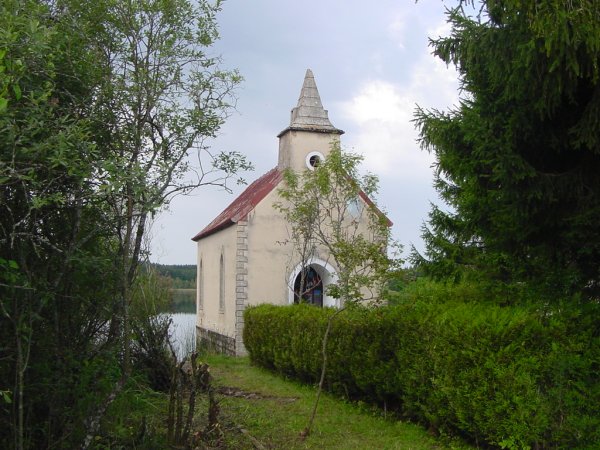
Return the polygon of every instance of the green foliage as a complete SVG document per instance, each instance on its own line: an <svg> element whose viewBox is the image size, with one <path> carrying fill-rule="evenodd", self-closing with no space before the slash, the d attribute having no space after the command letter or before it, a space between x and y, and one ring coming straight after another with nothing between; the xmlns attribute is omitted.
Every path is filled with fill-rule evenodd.
<svg viewBox="0 0 600 450"><path fill-rule="evenodd" d="M116 286L106 215L95 190L96 165L101 153L93 143L87 105L93 95L93 84L102 75L85 50L86 30L76 26L71 18L58 21L52 20L52 8L46 2L8 0L0 5L0 53L0 96L6 100L0 118L0 338L3 343L0 370L0 391L10 391L11 406L0 409L0 446L7 448L28 448L50 447L70 437L80 437L89 406L105 394L106 381L113 379L114 356L104 347L98 348L109 318L108 307Z"/></svg>
<svg viewBox="0 0 600 450"><path fill-rule="evenodd" d="M167 329L146 316L157 310L140 300L144 280L136 284L137 266L145 255L143 246L147 219L162 208L171 196L202 184L222 184L248 163L238 154L210 155L203 139L214 136L229 111L231 90L240 80L238 73L219 70L217 59L206 56L206 49L217 37L215 15L221 3L169 1L6 0L0 6L0 214L0 379L0 448L79 448L99 415L128 373L131 340L154 351ZM191 149L206 155L204 167L212 174L200 173L198 183L183 182Z"/></svg>
<svg viewBox="0 0 600 450"><path fill-rule="evenodd" d="M111 404L98 434L94 436L92 448L99 449L131 448L149 450L161 450L169 447L166 441L166 415L168 399L166 395L148 388L143 381L132 379L124 389L122 394Z"/></svg>
<svg viewBox="0 0 600 450"><path fill-rule="evenodd" d="M168 1L120 2L100 1L91 9L86 1L64 0L69 13L80 15L82 21L98 25L97 38L100 42L97 51L108 71L94 107L95 117L105 133L97 135L111 156L102 166L101 188L107 195L107 199L121 217L119 228L124 247L130 244L134 258L139 251L137 242L125 243L128 234L133 232L136 241L148 215L156 213L175 195L206 184L224 185L239 171L250 167L244 156L236 152L211 154L204 141L215 136L234 104L233 90L242 80L237 72L221 70L218 57L210 57L207 51L218 38L216 15L222 6L220 2L178 0ZM191 153L196 153L197 164L192 164ZM186 178L185 174L192 169L195 176Z"/></svg>
<svg viewBox="0 0 600 450"><path fill-rule="evenodd" d="M423 301L430 303L448 303L456 300L470 302L480 302L492 305L506 306L513 305L525 305L536 304L542 306L548 301L536 291L525 284L508 284L487 280L462 279L458 282L453 280L434 280L422 277L404 286L400 292L388 292L388 299L390 304L397 304L412 303Z"/></svg>
<svg viewBox="0 0 600 450"><path fill-rule="evenodd" d="M330 389L398 409L401 414L414 418L441 432L457 432L480 442L501 446L544 448L589 448L599 441L600 418L596 407L600 399L600 386L596 374L600 353L600 311L597 305L579 304L575 298L547 308L503 307L471 297L473 291L463 287L465 298L460 298L461 292L455 291L456 298L446 302L441 301L437 286L430 296L383 308L353 308L340 314L333 323L328 345L327 383ZM321 359L320 340L332 310L322 310L302 305L283 307L263 305L246 310L244 341L254 363L309 382L315 382L319 377ZM421 295L427 294L427 287L420 286Z"/></svg>
<svg viewBox="0 0 600 450"><path fill-rule="evenodd" d="M407 421L393 421L380 410L364 403L354 404L332 395L323 395L320 404L320 413L314 427L315 431L306 437L299 436L298 430L305 425L305 419L311 412L314 402L314 387L303 385L288 379L284 380L271 373L250 364L247 358L208 355L207 360L216 384L237 394L220 399L224 433L224 447L234 449L249 449L257 447L256 440L267 448L292 450L403 449L465 449L472 448L455 441L450 445L442 439L435 439L423 428ZM247 436L230 431L231 425L235 429L244 428L254 439L255 444L250 443Z"/></svg>
<svg viewBox="0 0 600 450"><path fill-rule="evenodd" d="M132 350L131 354L135 373L146 376L151 389L167 392L170 386L173 368L176 362L169 346L169 328L171 324L171 320L169 316L163 313L171 301L172 294L168 280L160 276L152 267L148 267L137 277L132 290L131 318L132 340Z"/></svg>
<svg viewBox="0 0 600 450"><path fill-rule="evenodd" d="M142 319L159 314L165 311L171 302L172 292L172 287L169 279L161 276L160 272L150 265L145 265L138 275L132 289L131 304L131 317Z"/></svg>
<svg viewBox="0 0 600 450"><path fill-rule="evenodd" d="M472 9L459 7L448 12L452 35L431 41L435 54L448 64L454 64L459 72L463 95L459 105L446 112L417 110L415 121L420 129L422 147L436 155L436 189L451 208L450 212L433 207L425 234L426 250L424 256L413 252L413 261L436 277L457 279L467 274L508 282L529 281L552 295L586 291L587 298L597 298L599 288L600 238L596 231L600 216L600 183L597 174L600 168L600 93L598 61L600 57L600 21L597 2L590 0L563 2L547 0L535 2L489 0L477 3L481 13L475 17L467 16Z"/></svg>
<svg viewBox="0 0 600 450"><path fill-rule="evenodd" d="M152 267L156 269L160 275L170 279L172 288L177 289L196 289L196 271L197 273L196 265L174 265L152 264Z"/></svg>

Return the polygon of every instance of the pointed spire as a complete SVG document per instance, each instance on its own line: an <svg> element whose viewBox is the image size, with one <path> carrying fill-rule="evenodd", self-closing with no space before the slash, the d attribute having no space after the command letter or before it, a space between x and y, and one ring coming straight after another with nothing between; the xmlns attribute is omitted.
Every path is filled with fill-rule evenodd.
<svg viewBox="0 0 600 450"><path fill-rule="evenodd" d="M336 128L332 125L328 117L328 113L323 107L313 74L311 70L307 69L297 106L292 109L289 129L295 129L342 134L344 132Z"/></svg>

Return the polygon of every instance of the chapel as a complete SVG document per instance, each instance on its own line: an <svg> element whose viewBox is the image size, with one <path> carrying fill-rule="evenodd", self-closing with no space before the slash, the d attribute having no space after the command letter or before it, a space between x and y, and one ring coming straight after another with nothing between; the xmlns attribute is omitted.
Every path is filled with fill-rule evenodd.
<svg viewBox="0 0 600 450"><path fill-rule="evenodd" d="M246 306L267 303L282 305L303 301L319 306L338 306L337 301L326 294L326 286L336 280L336 270L323 251L312 258L306 272L306 280L310 288L299 296L298 291L303 264L294 258L294 253L287 242L289 230L284 218L274 205L281 200L278 194L285 170L302 171L312 169L328 156L332 145L338 144L343 131L333 126L323 106L311 69L306 71L297 106L292 109L289 125L279 133L279 153L277 166L272 169L251 184L211 222L191 239L197 243L197 330L198 344L226 354L242 355L246 353L242 337L244 322L243 313ZM362 197L357 201L370 203L368 199Z"/></svg>

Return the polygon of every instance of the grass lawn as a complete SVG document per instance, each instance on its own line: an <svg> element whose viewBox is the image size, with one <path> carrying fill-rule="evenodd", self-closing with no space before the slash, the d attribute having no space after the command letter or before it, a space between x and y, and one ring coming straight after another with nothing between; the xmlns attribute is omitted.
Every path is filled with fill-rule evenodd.
<svg viewBox="0 0 600 450"><path fill-rule="evenodd" d="M236 449L406 449L422 449L471 448L455 440L442 440L432 437L420 426L382 417L381 411L350 403L327 394L322 395L312 434L303 440L299 437L306 425L315 400L315 388L280 378L262 369L251 366L247 358L235 358L211 355L200 358L210 365L215 385L218 389L221 409L220 418L224 433L222 447ZM206 415L201 409L197 416Z"/></svg>

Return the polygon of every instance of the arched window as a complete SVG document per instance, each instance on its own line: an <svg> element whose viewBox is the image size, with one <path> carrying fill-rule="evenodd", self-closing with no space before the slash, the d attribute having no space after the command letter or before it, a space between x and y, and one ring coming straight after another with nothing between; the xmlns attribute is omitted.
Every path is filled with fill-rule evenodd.
<svg viewBox="0 0 600 450"><path fill-rule="evenodd" d="M310 303L315 305L331 307L340 307L340 302L336 299L327 294L326 289L328 285L337 283L337 275L334 267L326 261L320 259L315 257L306 262L300 263L290 272L288 280L288 303L294 303L303 302ZM302 271L305 270L304 277L304 288L302 285Z"/></svg>
<svg viewBox="0 0 600 450"><path fill-rule="evenodd" d="M224 262L224 258L223 254L221 254L220 259L220 273L219 296L219 308L220 312L224 312L225 306L225 283Z"/></svg>
<svg viewBox="0 0 600 450"><path fill-rule="evenodd" d="M198 310L203 309L204 297L204 286L203 265L202 260L200 260L200 262L198 272L198 283L197 290L198 288L197 301L197 308Z"/></svg>
<svg viewBox="0 0 600 450"><path fill-rule="evenodd" d="M309 266L299 272L294 283L294 303L307 303L323 307L323 283L321 277L313 267Z"/></svg>

